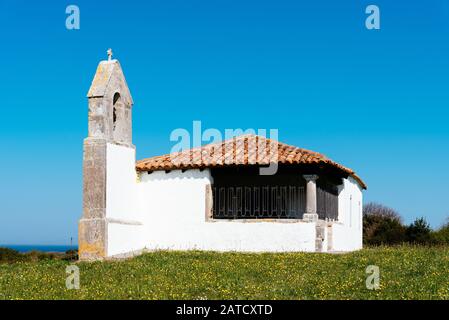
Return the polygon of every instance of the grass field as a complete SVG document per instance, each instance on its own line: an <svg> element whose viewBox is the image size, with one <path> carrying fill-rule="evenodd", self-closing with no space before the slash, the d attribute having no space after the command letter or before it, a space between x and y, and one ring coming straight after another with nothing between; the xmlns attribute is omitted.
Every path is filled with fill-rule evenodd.
<svg viewBox="0 0 449 320"><path fill-rule="evenodd" d="M0 299L449 299L449 247L421 247L404 246L393 248L371 248L348 254L315 254L311 253L255 254L200 252L168 252L164 251L149 253L127 261L84 263L76 263L80 270L80 290L67 290L65 284L67 275L65 270L69 263L61 260L52 260L36 262L25 262L0 265ZM368 265L377 265L380 269L380 290L367 290L365 283L367 275L365 272Z"/></svg>

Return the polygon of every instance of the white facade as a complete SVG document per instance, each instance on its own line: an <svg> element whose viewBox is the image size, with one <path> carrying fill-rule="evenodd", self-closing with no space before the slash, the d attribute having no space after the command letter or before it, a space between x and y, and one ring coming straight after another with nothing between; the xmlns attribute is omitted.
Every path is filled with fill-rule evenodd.
<svg viewBox="0 0 449 320"><path fill-rule="evenodd" d="M160 171L151 174L143 173L141 177L140 190L141 194L145 199L143 203L143 220L148 237L147 243L148 249L193 249L227 251L290 251L295 250L314 251L314 226L306 223L278 222L245 222L241 220L218 220L208 219L206 213L206 187L213 182L209 170L190 170L183 173L179 170L168 173ZM306 237L297 237L301 233Z"/></svg>
<svg viewBox="0 0 449 320"><path fill-rule="evenodd" d="M262 220L232 220L212 219L207 216L207 187L213 183L210 171L206 169L202 171L195 169L185 171L175 170L168 172L162 171L135 173L134 149L115 145L108 145L107 204L108 237L107 256L115 256L141 250L204 250L254 252L278 252L297 251L316 252L317 225L324 222L306 222L301 220L266 219ZM339 195L339 222L325 222L325 234L323 238L322 251L350 251L362 248L362 189L353 178L347 178L341 188Z"/></svg>
<svg viewBox="0 0 449 320"><path fill-rule="evenodd" d="M363 224L362 220L363 196L361 187L351 176L347 179L344 179L339 195L339 216L338 221L332 224L333 246L333 250L338 251L350 251L357 250L362 248L362 240Z"/></svg>

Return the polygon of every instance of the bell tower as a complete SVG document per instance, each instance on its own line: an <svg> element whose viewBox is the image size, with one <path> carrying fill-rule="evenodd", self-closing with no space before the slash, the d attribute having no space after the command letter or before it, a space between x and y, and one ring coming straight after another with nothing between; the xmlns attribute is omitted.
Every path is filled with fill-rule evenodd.
<svg viewBox="0 0 449 320"><path fill-rule="evenodd" d="M113 219L118 207L122 205L115 200L118 187L126 188L133 183L133 171L135 174L135 148L132 142L132 109L133 101L126 82L120 63L112 57L112 50L108 49L108 60L100 62L87 96L88 100L88 137L84 140L83 159L83 213L79 225L79 254L81 260L95 260L102 259L110 255L108 248L108 225ZM122 183L117 183L117 179L127 179Z"/></svg>
<svg viewBox="0 0 449 320"><path fill-rule="evenodd" d="M132 123L131 110L133 103L122 69L118 60L112 59L112 50L108 49L108 61L101 61L97 68L97 70L87 96L89 109L88 117L89 125L88 139L103 139L109 142L132 147Z"/></svg>

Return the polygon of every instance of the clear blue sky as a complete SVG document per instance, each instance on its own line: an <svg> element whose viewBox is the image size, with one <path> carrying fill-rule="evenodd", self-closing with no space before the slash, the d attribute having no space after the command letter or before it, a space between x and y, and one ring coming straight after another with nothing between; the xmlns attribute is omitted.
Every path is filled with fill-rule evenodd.
<svg viewBox="0 0 449 320"><path fill-rule="evenodd" d="M424 215L435 228L449 216L449 2L444 0L408 1L304 1L266 0L92 1L48 1L0 0L0 70L1 114L0 139L2 150L0 161L0 244L66 244L77 235L77 222L82 212L82 142L87 133L87 92L98 62L106 57L105 50L111 46L123 66L134 100L134 139L138 158L167 153L174 144L168 139L174 128L192 128L192 120L201 120L204 128L278 128L281 141L324 153L333 159L356 170L369 185L364 201L377 201L398 209L407 222ZM381 12L381 31L370 31L365 28L365 7L370 4L379 5ZM65 29L65 9L68 4L77 4L81 11L81 30Z"/></svg>

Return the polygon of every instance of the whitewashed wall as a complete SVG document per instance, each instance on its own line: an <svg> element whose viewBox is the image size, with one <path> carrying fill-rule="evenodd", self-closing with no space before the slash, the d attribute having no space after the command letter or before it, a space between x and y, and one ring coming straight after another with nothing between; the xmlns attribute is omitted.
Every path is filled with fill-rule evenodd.
<svg viewBox="0 0 449 320"><path fill-rule="evenodd" d="M344 182L340 189L339 198L339 215L338 222L334 222L332 225L332 246L334 251L350 251L357 250L362 248L362 235L363 227L362 216L363 196L361 187L356 180L351 177L344 179Z"/></svg>
<svg viewBox="0 0 449 320"><path fill-rule="evenodd" d="M286 220L276 221L206 220L206 186L213 182L209 170L189 170L185 172L175 170L170 172L158 171L149 174L145 172L140 174L138 183L135 168L135 149L108 143L107 150L107 187L106 198L107 206L108 236L107 255L111 256L123 254L144 249L169 249L182 250L197 249L204 250L258 252L265 251L277 252L288 251L315 251L316 223ZM362 245L362 190L354 178L345 179L339 194L339 221L332 224L331 245L333 251L348 251L360 249ZM327 239L322 247L327 248Z"/></svg>
<svg viewBox="0 0 449 320"><path fill-rule="evenodd" d="M141 250L145 248L144 227L143 225L131 225L120 223L113 221L108 221L108 246L107 244L108 252L108 256L113 256L127 254L131 252L136 252Z"/></svg>
<svg viewBox="0 0 449 320"><path fill-rule="evenodd" d="M106 194L106 216L108 225L107 230L107 256L123 254L141 249L145 246L144 227L141 220L142 213L136 180L137 176L135 169L135 149L114 144L107 144L107 153L106 157L107 165L106 183L107 181Z"/></svg>
<svg viewBox="0 0 449 320"><path fill-rule="evenodd" d="M143 206L144 212L145 237L148 249L194 249L224 251L246 251L250 252L271 251L315 251L315 223L307 223L298 221L270 222L245 222L240 220L226 221L220 220L206 221L206 186L212 182L209 170L190 170L183 173L177 170L167 173L160 171L149 174L142 173L139 185L141 195L144 200Z"/></svg>

